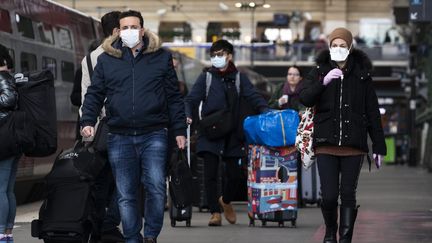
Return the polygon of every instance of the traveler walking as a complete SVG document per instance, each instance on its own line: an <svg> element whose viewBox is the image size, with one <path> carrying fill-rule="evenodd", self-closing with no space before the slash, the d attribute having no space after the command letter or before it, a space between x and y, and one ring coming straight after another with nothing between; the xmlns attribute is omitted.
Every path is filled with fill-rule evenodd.
<svg viewBox="0 0 432 243"><path fill-rule="evenodd" d="M298 111L305 107L300 103L299 94L302 86L302 82L303 76L301 70L298 66L290 66L287 70L286 82L284 82L276 87L276 89L269 101L269 106L274 109L293 109Z"/></svg>
<svg viewBox="0 0 432 243"><path fill-rule="evenodd" d="M18 154L7 158L0 158L0 243L13 243L13 236L12 232L16 214L16 200L14 191L18 162L20 155ZM11 57L8 52L8 49L2 45L0 45L0 125L5 121L12 111L17 108L18 100L18 94L15 86L13 77L9 74L13 67L13 62ZM3 140L1 147L3 143L8 141Z"/></svg>
<svg viewBox="0 0 432 243"><path fill-rule="evenodd" d="M315 107L313 144L315 151L321 183L322 197L322 203L321 208L326 227L326 232L323 243L336 243L338 198L340 194L341 201L340 208L339 243L351 243L354 225L359 207L356 201L356 189L363 160L368 152L367 137L368 133L372 140L373 157L377 166L380 166L382 158L386 153L386 149L376 93L373 88L371 74L372 63L366 54L352 46L353 40L351 32L344 28L336 28L329 36L330 50L322 51L316 58L317 65L305 78L304 88L300 91L300 100L306 107Z"/></svg>
<svg viewBox="0 0 432 243"><path fill-rule="evenodd" d="M141 182L144 186L146 197L144 205L145 209L144 242L155 242L163 226L164 208L166 193L166 181L167 129L171 128L176 137L177 144L180 149L184 149L186 128L184 109L184 104L179 91L177 78L173 67L171 53L161 48L160 40L158 36L143 28L144 20L140 13L136 11L130 10L120 14L119 18L120 28L120 34L112 36L104 41L103 48L105 52L100 55L92 77L92 82L87 91L82 108L82 116L81 121L83 138L95 135L94 125L104 103L106 108L107 122L109 129L107 148L108 156L116 182L123 233L127 243L137 243L143 240L140 234L142 223L141 217L137 205L137 193Z"/></svg>
<svg viewBox="0 0 432 243"><path fill-rule="evenodd" d="M96 198L97 219L99 226L98 232L101 238L102 242L123 242L124 238L118 228L120 221L120 214L115 191L115 183L112 175L110 163L105 163L105 165L98 176L95 180L95 200ZM91 83L91 76L96 65L98 56L104 52L102 45L96 46L94 45L101 42L96 40L91 44L89 55L83 58L81 63L82 75L79 88L80 92L80 102L82 105L87 90ZM119 31L119 17L121 12L117 11L113 11L102 16L101 21L102 28L105 39L113 35L117 35ZM104 111L100 113L99 121L106 115ZM98 153L102 153L104 158L108 157L105 151ZM93 137L85 139L87 141L92 141Z"/></svg>
<svg viewBox="0 0 432 243"><path fill-rule="evenodd" d="M244 98L255 108L261 112L268 110L266 102L259 94L253 86L247 76L239 72L233 62L233 45L225 40L218 40L211 45L210 52L212 67L206 69L200 75L185 100L186 106L187 123L192 124L192 115L202 101L202 120L198 121L201 127L198 139L196 151L204 160L204 170L205 186L208 204L211 216L208 226L221 226L221 211L220 206L222 206L225 217L229 223L234 224L236 221L236 215L231 204L231 200L235 197L237 190L240 185L240 171L239 159L245 156L244 144L237 134L237 127L240 122L239 115L239 99ZM217 193L217 183L219 163L219 156L222 156L225 163L225 174L227 177L227 182L221 197ZM217 128L213 131L208 131L214 128L213 124L203 125L216 118L224 126L223 131ZM231 119L225 120L229 115Z"/></svg>

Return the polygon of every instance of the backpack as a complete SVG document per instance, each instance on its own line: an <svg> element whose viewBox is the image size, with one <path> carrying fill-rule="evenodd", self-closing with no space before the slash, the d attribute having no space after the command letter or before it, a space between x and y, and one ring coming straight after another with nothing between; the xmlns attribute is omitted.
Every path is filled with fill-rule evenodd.
<svg viewBox="0 0 432 243"><path fill-rule="evenodd" d="M34 121L34 132L33 137L35 141L35 146L31 147L24 147L23 151L26 156L33 157L44 157L55 153L57 149L57 123L56 104L54 82L53 74L48 70L42 70L44 71L31 72L23 74L19 74L15 75L17 88L19 96L18 105L18 110L25 112L28 118Z"/></svg>

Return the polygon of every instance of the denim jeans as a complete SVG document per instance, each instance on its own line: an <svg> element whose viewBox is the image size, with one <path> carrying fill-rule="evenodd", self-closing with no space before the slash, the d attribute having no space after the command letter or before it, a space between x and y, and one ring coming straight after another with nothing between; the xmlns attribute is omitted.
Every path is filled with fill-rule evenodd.
<svg viewBox="0 0 432 243"><path fill-rule="evenodd" d="M146 195L144 205L145 214L144 237L155 238L159 235L163 225L164 211L164 205L166 194L166 184L165 179L166 175L167 135L167 129L162 129L157 131L151 132L141 135L132 136L108 133L108 149L109 159L116 182L118 201L124 235L127 243L139 243L143 240L140 234L142 226L142 222L137 203L137 193L140 187L140 181L144 186Z"/></svg>
<svg viewBox="0 0 432 243"><path fill-rule="evenodd" d="M6 159L0 161L0 234L4 233L6 229L12 229L14 225L14 222L16 214L16 200L14 192L15 181L16 177L19 156L17 157L13 157Z"/></svg>

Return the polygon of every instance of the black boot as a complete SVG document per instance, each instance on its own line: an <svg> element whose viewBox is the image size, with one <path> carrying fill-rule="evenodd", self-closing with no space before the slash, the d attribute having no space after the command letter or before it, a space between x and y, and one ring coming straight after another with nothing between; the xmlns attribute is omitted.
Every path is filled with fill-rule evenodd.
<svg viewBox="0 0 432 243"><path fill-rule="evenodd" d="M323 243L337 243L336 235L338 226L337 223L337 218L338 214L337 213L337 206L333 209L328 210L321 207L321 209L325 223L326 227L326 231Z"/></svg>
<svg viewBox="0 0 432 243"><path fill-rule="evenodd" d="M339 242L342 243L351 243L352 241L353 232L354 226L356 219L358 210L358 206L354 208L346 207L341 207L340 210L340 217L339 238Z"/></svg>

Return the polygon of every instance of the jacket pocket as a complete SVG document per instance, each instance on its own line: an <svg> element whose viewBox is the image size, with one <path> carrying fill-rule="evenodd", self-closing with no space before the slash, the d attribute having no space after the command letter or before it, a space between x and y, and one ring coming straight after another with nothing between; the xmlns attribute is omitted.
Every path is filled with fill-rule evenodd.
<svg viewBox="0 0 432 243"><path fill-rule="evenodd" d="M314 117L314 141L317 143L330 142L333 140L334 126L334 119L332 119L332 113L330 112L327 112L323 113L316 113Z"/></svg>
<svg viewBox="0 0 432 243"><path fill-rule="evenodd" d="M350 146L350 145L364 150L367 146L367 120L365 115L355 114L357 113L351 113L350 118L347 123L351 125L348 126L348 132L347 145Z"/></svg>

